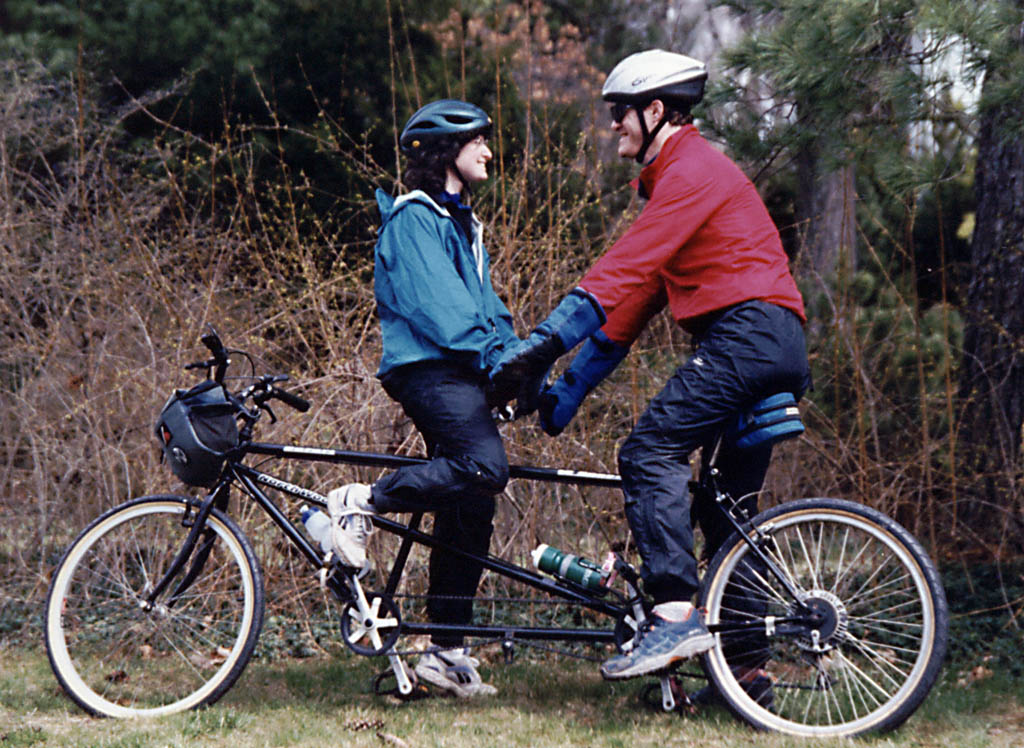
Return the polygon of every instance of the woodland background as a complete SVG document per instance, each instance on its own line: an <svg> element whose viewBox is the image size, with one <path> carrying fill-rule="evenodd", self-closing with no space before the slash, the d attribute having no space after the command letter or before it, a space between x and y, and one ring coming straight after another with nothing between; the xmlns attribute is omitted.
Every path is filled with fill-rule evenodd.
<svg viewBox="0 0 1024 748"><path fill-rule="evenodd" d="M739 162L760 190L783 236L809 310L808 337L816 387L802 404L808 433L777 450L765 501L822 494L858 500L899 518L946 568L981 569L1008 626L1015 629L1024 604L1013 591L1024 546L1024 0L438 0L428 4L399 0L7 0L0 11L0 638L38 619L51 570L68 542L98 513L130 497L180 488L160 462L151 424L171 389L192 383L182 365L204 357L197 339L212 322L229 345L255 354L259 371L285 372L314 407L305 417L278 406L279 423L261 429L260 440L421 455L415 430L374 379L380 345L372 292L376 188L401 189L396 132L418 105L442 96L465 98L486 108L495 120L493 177L472 195L491 252L494 281L523 335L548 312L643 206L627 185L637 167L617 160L599 87L613 64L627 53L658 45L709 61L709 94L696 113L700 130ZM550 440L529 420L503 426L512 462L614 472L616 445L689 347L668 315L657 318L616 373L593 393L563 436ZM521 561L538 541L600 557L609 546L629 550L620 494L513 483L500 503L493 552ZM236 506L260 553L277 611L303 613L309 578L259 518ZM321 491L374 472L316 465L284 474Z"/></svg>

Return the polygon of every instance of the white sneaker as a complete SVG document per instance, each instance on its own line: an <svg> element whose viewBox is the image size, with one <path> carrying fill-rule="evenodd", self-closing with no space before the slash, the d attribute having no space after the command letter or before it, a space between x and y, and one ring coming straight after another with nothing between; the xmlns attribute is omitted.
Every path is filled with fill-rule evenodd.
<svg viewBox="0 0 1024 748"><path fill-rule="evenodd" d="M430 651L423 654L415 668L415 673L419 679L454 693L457 697L464 698L476 696L487 696L496 694L497 690L494 686L484 683L476 669L480 662L459 649L454 650Z"/></svg>
<svg viewBox="0 0 1024 748"><path fill-rule="evenodd" d="M369 516L374 513L369 501L371 494L370 486L364 484L352 483L330 491L327 497L327 509L332 522L331 533L332 544L342 563L357 568L363 568L366 564L366 548L368 539L374 528Z"/></svg>

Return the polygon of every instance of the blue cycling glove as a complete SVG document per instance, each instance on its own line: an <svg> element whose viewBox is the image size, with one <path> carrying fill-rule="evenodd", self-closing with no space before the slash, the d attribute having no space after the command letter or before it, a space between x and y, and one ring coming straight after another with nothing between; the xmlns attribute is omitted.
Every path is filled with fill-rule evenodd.
<svg viewBox="0 0 1024 748"><path fill-rule="evenodd" d="M600 329L587 340L573 361L557 382L542 391L539 401L539 422L542 429L550 436L557 436L572 419L586 395L617 367L628 353L630 347L622 346L610 340Z"/></svg>
<svg viewBox="0 0 1024 748"><path fill-rule="evenodd" d="M545 320L536 327L524 341L505 353L491 371L490 376L492 389L507 401L521 394L523 386L529 382L534 392L526 400L535 400L547 372L558 357L574 347L600 328L606 320L606 316L599 302L582 288L577 288L567 295ZM530 410L520 410L519 415L524 415Z"/></svg>

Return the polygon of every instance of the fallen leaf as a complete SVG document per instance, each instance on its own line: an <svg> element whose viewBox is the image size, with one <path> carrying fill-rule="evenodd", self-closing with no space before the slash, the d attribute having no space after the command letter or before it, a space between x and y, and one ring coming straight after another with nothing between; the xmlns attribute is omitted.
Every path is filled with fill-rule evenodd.
<svg viewBox="0 0 1024 748"><path fill-rule="evenodd" d="M389 733L381 732L376 732L377 737L386 743L396 746L396 748L411 748L410 744L398 737Z"/></svg>

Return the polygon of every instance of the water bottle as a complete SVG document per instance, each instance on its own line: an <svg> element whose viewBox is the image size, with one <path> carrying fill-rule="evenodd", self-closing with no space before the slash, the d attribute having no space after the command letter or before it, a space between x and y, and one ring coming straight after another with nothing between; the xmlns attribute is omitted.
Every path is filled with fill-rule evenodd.
<svg viewBox="0 0 1024 748"><path fill-rule="evenodd" d="M332 550L331 529L331 522L329 517L321 510L303 506L301 510L301 515L302 521L309 535L314 541L319 543L322 550L326 553Z"/></svg>
<svg viewBox="0 0 1024 748"><path fill-rule="evenodd" d="M589 590L596 592L606 591L606 581L610 575L610 570L606 571L592 561L573 554L568 554L545 544L541 544L531 552L534 565L541 571L551 574Z"/></svg>

